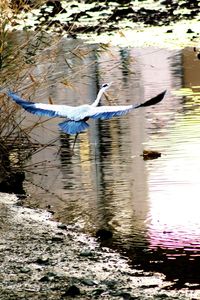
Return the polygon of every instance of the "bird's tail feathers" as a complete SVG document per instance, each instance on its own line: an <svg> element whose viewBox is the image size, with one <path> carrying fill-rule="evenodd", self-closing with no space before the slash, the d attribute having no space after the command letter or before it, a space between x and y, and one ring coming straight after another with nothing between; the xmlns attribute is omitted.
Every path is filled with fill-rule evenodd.
<svg viewBox="0 0 200 300"><path fill-rule="evenodd" d="M59 126L60 128L63 132L71 135L79 133L85 130L89 127L89 124L84 121L74 121L69 120L59 123Z"/></svg>
<svg viewBox="0 0 200 300"><path fill-rule="evenodd" d="M157 104L158 103L164 98L166 91L165 89L165 91L150 99L144 102L145 103L137 104L135 105L134 108L145 107Z"/></svg>

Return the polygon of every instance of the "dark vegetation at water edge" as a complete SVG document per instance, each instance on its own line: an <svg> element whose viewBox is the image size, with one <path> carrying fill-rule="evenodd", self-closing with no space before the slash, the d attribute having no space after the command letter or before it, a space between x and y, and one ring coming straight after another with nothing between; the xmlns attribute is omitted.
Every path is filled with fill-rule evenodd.
<svg viewBox="0 0 200 300"><path fill-rule="evenodd" d="M0 191L19 194L24 194L23 186L24 176L24 172L35 172L33 164L31 169L27 166L30 158L46 147L55 147L56 140L50 137L48 142L38 141L38 136L34 133L38 127L45 127L46 119L35 118L33 122L26 122L31 118L25 113L5 94L8 89L13 90L26 99L33 97L39 91L43 93L48 90L50 80L54 86L58 84L62 87L72 88L71 77L75 76L75 72L80 72L79 68L75 70L71 71L72 67L68 61L76 57L80 60L84 60L85 56L92 50L85 49L83 43L78 41L71 45L71 48L62 55L63 63L69 71L67 76L62 74L52 79L56 67L55 60L57 54L58 44L60 48L61 37L57 35L49 37L45 32L42 27L37 32L24 32L22 36L19 32L11 32L8 26L10 19L10 12L2 8L1 12L0 43L0 106L1 110L0 127L1 132L0 139L0 159L1 163L0 172ZM101 44L96 51L97 56L99 51L105 51ZM38 72L38 65L44 65L42 72ZM47 100L51 104L54 100L47 96ZM67 134L65 136L66 141L70 138Z"/></svg>
<svg viewBox="0 0 200 300"><path fill-rule="evenodd" d="M159 26L168 25L181 20L191 20L196 18L199 14L199 1L184 0L182 1L163 0L159 1L133 1L129 0L125 1L67 1L52 0L33 2L33 1L24 0L25 10L31 9L36 6L39 9L36 15L33 14L35 21L35 28L38 29L42 26L49 30L60 32L67 32L69 36L75 37L78 33L94 33L101 34L101 33L113 31L121 29L121 21L125 27L129 29L130 23L135 24L141 23L147 26ZM19 10L23 10L22 0L20 1L12 1L16 3L12 7L18 7ZM25 25L26 29L31 29L32 25ZM155 2L158 2L155 8Z"/></svg>
<svg viewBox="0 0 200 300"><path fill-rule="evenodd" d="M13 12L17 14L17 2L12 1L12 5L6 1L1 1L0 6L0 133L0 192L15 193L21 196L25 194L23 187L23 182L25 178L25 164L31 155L44 146L42 145L32 138L30 136L32 129L38 126L41 122L37 122L31 126L22 126L25 116L20 117L18 114L18 110L17 106L12 104L5 93L7 89L11 88L16 89L20 88L25 91L33 92L37 85L31 73L34 66L34 59L38 54L39 51L34 50L34 40L28 36L19 44L15 43L11 35L8 26L14 20L9 10L13 8ZM37 46L42 44L41 38L37 44ZM32 48L32 56L27 52Z"/></svg>

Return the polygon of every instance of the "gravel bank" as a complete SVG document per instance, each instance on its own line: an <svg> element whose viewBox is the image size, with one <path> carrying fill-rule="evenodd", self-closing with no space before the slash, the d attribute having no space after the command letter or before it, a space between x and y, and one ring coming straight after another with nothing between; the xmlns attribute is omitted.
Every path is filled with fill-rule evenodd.
<svg viewBox="0 0 200 300"><path fill-rule="evenodd" d="M162 276L158 274L152 274L130 269L126 259L106 248L101 248L96 240L81 233L76 226L70 227L50 220L50 215L46 212L23 208L17 204L17 199L14 195L0 194L0 233L1 237L0 244L0 259L1 263L0 276L0 299L65 299L71 297L78 299L199 299L194 297L193 292L185 291L171 291L168 288L170 284L164 281Z"/></svg>

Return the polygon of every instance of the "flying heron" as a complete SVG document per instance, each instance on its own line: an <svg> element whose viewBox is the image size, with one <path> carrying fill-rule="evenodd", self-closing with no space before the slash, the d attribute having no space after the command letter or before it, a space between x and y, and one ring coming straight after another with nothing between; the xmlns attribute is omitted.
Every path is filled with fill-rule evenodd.
<svg viewBox="0 0 200 300"><path fill-rule="evenodd" d="M8 91L7 94L14 101L22 107L27 111L38 116L57 117L65 118L65 120L58 124L61 130L65 133L72 135L76 135L75 140L76 140L78 134L83 131L87 129L90 125L86 122L90 119L99 119L103 120L112 118L113 117L121 116L126 114L132 110L137 108L149 106L154 105L160 102L164 97L166 91L161 93L147 101L140 104L113 106L98 106L100 102L102 96L105 91L110 87L112 83L104 83L101 87L98 93L95 101L91 104L86 104L74 107L75 106L63 105L47 104L30 102L23 99L15 93L11 91Z"/></svg>

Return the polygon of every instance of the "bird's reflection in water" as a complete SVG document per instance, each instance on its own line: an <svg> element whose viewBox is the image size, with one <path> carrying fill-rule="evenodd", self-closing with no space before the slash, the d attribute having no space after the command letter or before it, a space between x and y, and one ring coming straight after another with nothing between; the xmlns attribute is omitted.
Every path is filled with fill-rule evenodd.
<svg viewBox="0 0 200 300"><path fill-rule="evenodd" d="M64 184L64 188L72 188L73 185L70 179L72 175L68 175L73 173L72 157L71 142L70 135L60 132L60 147L58 155L59 153L62 169L63 174L68 177L68 181L67 179Z"/></svg>

